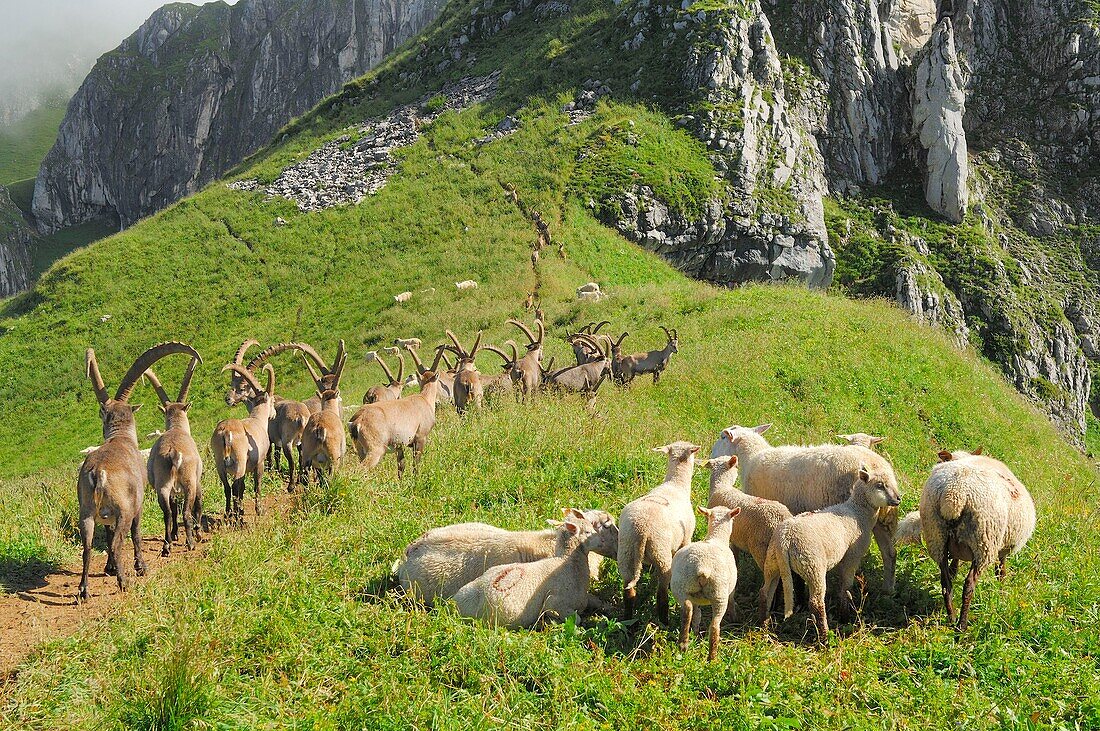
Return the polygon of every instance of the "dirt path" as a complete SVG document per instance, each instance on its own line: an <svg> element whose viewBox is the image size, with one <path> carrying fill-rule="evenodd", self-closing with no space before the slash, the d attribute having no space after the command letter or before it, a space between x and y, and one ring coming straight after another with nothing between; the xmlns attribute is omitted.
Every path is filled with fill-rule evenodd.
<svg viewBox="0 0 1100 731"><path fill-rule="evenodd" d="M89 600L77 605L77 596L81 575L81 564L76 562L38 579L35 586L0 598L0 684L8 679L19 664L41 643L73 634L86 622L119 611L132 597L120 594L116 577L103 574L106 558L105 551L95 551L89 578ZM183 561L195 561L205 556L211 532L206 529L194 551L187 551L182 542L183 532L181 525L180 537L167 558L161 556L162 535L143 535L143 552L148 567L147 576L154 574L165 566ZM265 497L263 521L284 513L290 508L291 496L281 492ZM133 575L133 550L128 540L123 554L133 582L141 582L145 579ZM245 527L257 524L252 501L245 499Z"/></svg>

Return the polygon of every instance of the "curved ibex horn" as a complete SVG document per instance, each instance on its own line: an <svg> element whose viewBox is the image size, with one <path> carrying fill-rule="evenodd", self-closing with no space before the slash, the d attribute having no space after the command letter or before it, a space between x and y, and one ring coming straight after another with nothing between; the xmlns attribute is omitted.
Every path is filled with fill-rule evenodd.
<svg viewBox="0 0 1100 731"><path fill-rule="evenodd" d="M163 386L151 368L142 375L148 379L150 384L158 396L162 405L167 405L170 401L170 400Z"/></svg>
<svg viewBox="0 0 1100 731"><path fill-rule="evenodd" d="M602 352L602 349L598 342L591 336L586 334L577 334L576 339L588 345L597 352Z"/></svg>
<svg viewBox="0 0 1100 731"><path fill-rule="evenodd" d="M445 345L441 345L436 347L436 356L432 364L431 368L424 372L437 373L437 369L440 361L444 356L446 349L449 347Z"/></svg>
<svg viewBox="0 0 1100 731"><path fill-rule="evenodd" d="M399 367L398 372L397 383L401 383L403 381L405 372L405 361L401 349L395 348L397 357L399 362Z"/></svg>
<svg viewBox="0 0 1100 731"><path fill-rule="evenodd" d="M249 361L247 365L248 370L255 372L259 367L273 356L288 350L296 350L315 362L325 376L331 373L323 358L308 344L297 342L284 342L270 346Z"/></svg>
<svg viewBox="0 0 1100 731"><path fill-rule="evenodd" d="M178 403L185 403L189 390L196 366L202 363L201 357L193 357L186 369L182 379L177 400Z"/></svg>
<svg viewBox="0 0 1100 731"><path fill-rule="evenodd" d="M443 361L446 365L449 370L454 370L455 366L446 355L446 349L444 349L443 354Z"/></svg>
<svg viewBox="0 0 1100 731"><path fill-rule="evenodd" d="M448 329L444 332L454 345L454 352L460 357L465 357L465 352L453 332Z"/></svg>
<svg viewBox="0 0 1100 731"><path fill-rule="evenodd" d="M616 342L614 343L616 347L620 346L625 338L629 335L629 331L624 331L620 336Z"/></svg>
<svg viewBox="0 0 1100 731"><path fill-rule="evenodd" d="M100 372L95 354L92 348L86 349L86 375L90 379L98 401L102 404L109 400L109 395L106 387Z"/></svg>
<svg viewBox="0 0 1100 731"><path fill-rule="evenodd" d="M395 380L393 374L388 366L385 362L380 353L376 353L376 359L387 378L389 382L389 385L393 385L396 381Z"/></svg>
<svg viewBox="0 0 1100 731"><path fill-rule="evenodd" d="M520 321L513 319L508 319L507 323L515 326L521 330L528 339L530 344L534 344L537 342L533 334L529 328Z"/></svg>
<svg viewBox="0 0 1100 731"><path fill-rule="evenodd" d="M593 329L591 330L591 334L595 334L599 332L600 329L606 325L610 325L610 321L605 320L595 324Z"/></svg>
<svg viewBox="0 0 1100 731"><path fill-rule="evenodd" d="M483 331L479 330L473 345L469 353L469 357L472 359L478 352L481 348L482 332Z"/></svg>
<svg viewBox="0 0 1100 731"><path fill-rule="evenodd" d="M222 372L231 371L238 375L250 385L255 391L258 394L264 391L263 387L257 381L254 374L245 367L234 364L227 364L222 368ZM264 370L270 369L270 364L265 364ZM273 374L273 367L271 370Z"/></svg>
<svg viewBox="0 0 1100 731"><path fill-rule="evenodd" d="M255 339L247 339L240 345L235 354L233 361L235 364L242 365L244 357L250 347L260 345L259 341Z"/></svg>
<svg viewBox="0 0 1100 731"><path fill-rule="evenodd" d="M336 355L333 364L333 368L330 373L335 376L335 380L338 385L342 372L347 360L347 353L344 340L340 338Z"/></svg>
<svg viewBox="0 0 1100 731"><path fill-rule="evenodd" d="M543 343L545 335L545 327L543 321L540 319L536 319L536 327L538 331L538 336L537 343L540 347Z"/></svg>
<svg viewBox="0 0 1100 731"><path fill-rule="evenodd" d="M268 375L266 393L271 396L275 396L275 372L273 366L270 364L265 364L262 370L266 371Z"/></svg>
<svg viewBox="0 0 1100 731"><path fill-rule="evenodd" d="M115 396L115 400L126 402L132 393L142 375L157 361L171 354L187 354L197 359L199 355L192 346L179 342L167 342L153 346L135 360L121 381Z"/></svg>
<svg viewBox="0 0 1100 731"><path fill-rule="evenodd" d="M300 352L301 358L317 387L317 389L321 387L321 376L314 367L310 360L305 354Z"/></svg>

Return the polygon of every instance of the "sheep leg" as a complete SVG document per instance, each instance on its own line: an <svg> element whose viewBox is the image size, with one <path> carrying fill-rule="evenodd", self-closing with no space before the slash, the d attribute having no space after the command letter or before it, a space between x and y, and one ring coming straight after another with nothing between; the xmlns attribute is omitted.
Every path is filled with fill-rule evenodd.
<svg viewBox="0 0 1100 731"><path fill-rule="evenodd" d="M93 549L93 542L95 523L93 516L88 516L81 519L80 524L80 532L83 550L82 557L82 575L79 588L78 601L85 600L88 598L88 590L87 586Z"/></svg>
<svg viewBox="0 0 1100 731"><path fill-rule="evenodd" d="M809 595L809 607L816 624L818 636L818 641L824 644L827 640L829 629L827 617L825 599L826 579L825 572L808 576L806 582Z"/></svg>
<svg viewBox="0 0 1100 731"><path fill-rule="evenodd" d="M164 536L161 554L164 557L169 556L171 543L173 539L172 531L173 511L174 506L171 505L171 486L164 486L156 492L162 513L164 524Z"/></svg>
<svg viewBox="0 0 1100 731"><path fill-rule="evenodd" d="M776 591L780 582L780 576L778 571L769 570L765 575L765 579L759 593L758 604L758 622L763 627L767 626L770 615L771 606L772 606Z"/></svg>
<svg viewBox="0 0 1100 731"><path fill-rule="evenodd" d="M659 383L660 375L661 372L659 370L653 372L653 381L654 385L658 384Z"/></svg>
<svg viewBox="0 0 1100 731"><path fill-rule="evenodd" d="M940 571L941 592L943 599L948 620L953 622L955 618L955 612L953 604L953 582L958 566L958 561L950 558L948 549L945 544L943 555L939 563Z"/></svg>
<svg viewBox="0 0 1100 731"><path fill-rule="evenodd" d="M689 600L684 600L681 606L682 620L679 641L679 650L686 652L689 645L689 636L690 630L693 620L693 603Z"/></svg>
<svg viewBox="0 0 1100 731"><path fill-rule="evenodd" d="M999 561L997 569L997 577L1002 580L1007 577L1007 559L1008 553L1003 551L999 557Z"/></svg>
<svg viewBox="0 0 1100 731"><path fill-rule="evenodd" d="M709 648L708 653L708 660L712 661L716 659L720 635L721 623L727 609L727 601L719 600L712 605L712 617L708 633Z"/></svg>
<svg viewBox="0 0 1100 731"><path fill-rule="evenodd" d="M972 563L964 583L961 606L958 624L958 630L964 632L967 628L969 611L978 578L982 569L980 562L976 561Z"/></svg>
<svg viewBox="0 0 1100 731"><path fill-rule="evenodd" d="M658 620L666 627L669 623L669 589L671 578L671 569L660 572L656 598L657 602L657 606Z"/></svg>
<svg viewBox="0 0 1100 731"><path fill-rule="evenodd" d="M895 587L897 553L893 538L893 532L890 527L882 523L876 522L872 529L873 535L881 555L883 567L883 581L882 590L885 595L890 595L894 593Z"/></svg>
<svg viewBox="0 0 1100 731"><path fill-rule="evenodd" d="M624 621L632 620L634 616L636 601L636 589L633 587L623 589L623 596L624 614L623 612Z"/></svg>
<svg viewBox="0 0 1100 731"><path fill-rule="evenodd" d="M147 565L143 556L143 552L140 521L142 519L140 509L132 520L130 533L134 549L135 565L135 569L137 576L145 576L147 571Z"/></svg>

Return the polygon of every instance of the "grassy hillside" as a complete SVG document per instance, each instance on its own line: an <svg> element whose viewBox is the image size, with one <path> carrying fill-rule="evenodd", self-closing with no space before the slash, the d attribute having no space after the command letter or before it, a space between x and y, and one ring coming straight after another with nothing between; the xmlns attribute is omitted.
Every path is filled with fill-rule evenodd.
<svg viewBox="0 0 1100 731"><path fill-rule="evenodd" d="M674 186L686 208L705 187L709 163L698 144L673 128L661 111L627 99L602 103L592 118L570 127L561 107L613 32L604 3L591 0L567 18L539 22L522 13L492 45L474 48L475 66L410 80L399 72L433 65L402 55L296 125L284 141L243 166L239 176L267 179L350 124L441 87L444 77L502 68L505 93L494 102L437 119L402 156L400 172L381 193L357 206L304 214L290 203L217 185L54 265L31 292L0 304L0 401L0 577L62 564L73 558L77 450L100 439L95 403L83 372L83 349L92 344L111 387L136 353L154 341L176 337L194 343L207 359L193 386L193 428L201 443L227 411L220 399L227 380L216 372L243 338L308 340L329 354L343 336L352 352L343 389L353 404L380 375L361 354L398 336L437 341L447 326L466 336L483 327L494 343L513 335L503 324L538 282L559 363L569 356L560 336L583 321L606 318L632 333L632 348L660 345L659 323L680 329L682 348L661 384L601 392L594 416L577 400L544 398L532 407L503 402L463 423L443 409L420 475L398 483L391 456L377 472L363 475L349 463L327 491L312 487L287 518L214 535L205 558L170 567L141 584L110 617L42 648L0 687L0 724L28 728L535 727L928 727L948 717L961 726L1086 728L1099 724L1096 534L1097 472L988 364L888 305L775 286L720 290L690 280L595 222L584 192L606 178L577 162L579 152L598 148L651 184ZM956 637L940 615L935 567L915 550L902 554L897 597L881 597L878 558L867 563L868 602L860 621L823 650L800 645L803 619L788 622L777 640L747 625L760 573L743 564L737 622L726 634L718 664L707 664L701 643L681 656L670 632L650 624L637 648L613 617L535 632L495 632L459 619L448 607L427 614L379 590L403 545L433 524L478 519L513 528L538 526L564 505L599 506L615 512L657 480L664 468L649 448L681 437L709 445L723 426L773 421L775 442L829 441L838 430L884 433L911 510L938 447L983 446L1008 462L1032 490L1039 507L1039 529L1003 584L988 578L979 586L972 629ZM503 189L514 185L525 205L541 211L568 258L544 252L536 277L528 258L536 231ZM301 367L289 358L278 363L278 391L303 398L311 392ZM517 133L483 146L473 142L510 112L522 120ZM593 279L612 295L600 304L576 303L573 288ZM607 143L608 131L625 124L640 141L628 150ZM204 480L209 513L221 508L211 469ZM611 566L597 589L614 602L618 576ZM138 415L141 434L160 426L149 405ZM145 529L155 535L160 511L146 499ZM628 62L618 58L590 74L609 78ZM482 287L462 296L452 283L469 277ZM451 28L468 8L457 2L442 24ZM394 306L392 294L414 291L408 305ZM182 363L160 374L175 383Z"/></svg>
<svg viewBox="0 0 1100 731"><path fill-rule="evenodd" d="M0 125L0 185L9 185L18 181L34 178L37 174L39 165L54 142L61 122L65 113L68 99L62 96L44 104L11 125Z"/></svg>

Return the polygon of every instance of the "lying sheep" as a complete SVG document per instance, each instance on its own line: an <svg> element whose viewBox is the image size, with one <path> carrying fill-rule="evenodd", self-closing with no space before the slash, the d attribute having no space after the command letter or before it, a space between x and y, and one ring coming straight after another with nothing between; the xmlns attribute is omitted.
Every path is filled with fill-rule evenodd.
<svg viewBox="0 0 1100 731"><path fill-rule="evenodd" d="M478 283L473 280L466 280L454 283L458 291L466 291L476 289L478 288Z"/></svg>
<svg viewBox="0 0 1100 731"><path fill-rule="evenodd" d="M680 606L682 618L679 646L682 651L687 651L690 631L699 632L703 606L712 606L712 616L708 634L709 645L708 660L716 659L721 623L728 606L733 605L737 576L737 568L733 553L729 549L735 518L742 513L742 508L717 507L698 509L708 520L707 536L703 541L692 543L676 552L672 560L671 589Z"/></svg>
<svg viewBox="0 0 1100 731"><path fill-rule="evenodd" d="M537 531L510 531L482 523L463 523L429 530L409 545L394 572L405 592L429 605L439 598L450 598L463 586L474 580L489 568L505 564L530 562L553 556L558 532L553 529ZM591 553L589 559L592 578L597 578L602 556L614 557L617 551L618 529L612 516L604 511L567 509L563 511L565 518L577 521L588 521L596 531L607 535L612 548L606 553Z"/></svg>
<svg viewBox="0 0 1100 731"><path fill-rule="evenodd" d="M816 511L799 514L783 522L775 533L766 557L764 584L760 592L758 608L760 624L766 625L769 611L778 583L782 580L784 587L784 619L793 613L794 595L792 574L796 573L806 581L810 608L816 623L819 640L824 641L829 631L825 607L826 573L839 566L835 590L838 597L845 597L861 562L868 551L878 511L884 506L899 506L901 497L892 473L875 466L861 465L849 498L845 502Z"/></svg>
<svg viewBox="0 0 1100 731"><path fill-rule="evenodd" d="M563 619L599 601L589 594L590 575L589 556L593 552L606 554L615 549L615 540L610 532L596 530L590 521L571 517L558 527L554 556L531 562L512 563L494 567L457 591L454 598L460 615L481 619L495 627L530 627L545 619Z"/></svg>
<svg viewBox="0 0 1100 731"><path fill-rule="evenodd" d="M411 349L419 349L422 345L422 341L418 338L398 338L394 340L393 345L406 350Z"/></svg>
<svg viewBox="0 0 1100 731"><path fill-rule="evenodd" d="M941 454L942 462L934 467L922 490L919 507L921 532L930 554L939 566L942 593L949 620L954 621L953 584L960 560L972 562L964 584L958 630L965 630L977 580L985 568L998 563L998 577L1005 577L1007 558L1021 549L1033 534L1036 520L1035 506L1027 490L1006 465L998 460L978 454L957 452Z"/></svg>
<svg viewBox="0 0 1100 731"><path fill-rule="evenodd" d="M791 511L784 505L776 501L747 495L735 486L738 473L736 454L728 458L709 459L702 464L711 470L709 507L723 506L740 509L740 517L733 525L730 540L731 547L748 552L763 571L768 547L775 531L782 522L791 517Z"/></svg>
<svg viewBox="0 0 1100 731"><path fill-rule="evenodd" d="M682 441L653 449L668 455L668 464L664 481L644 496L633 501L625 506L620 517L620 536L617 555L619 568L624 584L624 619L633 619L636 597L636 586L640 579L643 565L648 566L658 575L657 610L660 621L668 624L668 593L671 577L673 555L690 542L695 528L695 517L691 499L691 484L695 455L701 447Z"/></svg>
<svg viewBox="0 0 1100 731"><path fill-rule="evenodd" d="M873 473L882 474L893 489L897 490L897 479L891 465L884 457L865 447L829 444L816 446L788 446L772 447L762 435L771 425L767 424L754 428L735 426L725 430L714 450L738 455L744 493L782 502L795 515L841 503L848 499L862 465L866 465ZM886 508L878 515L874 528L874 537L882 555L883 571L883 594L893 594L895 584L896 554L893 537L897 521L896 508Z"/></svg>
<svg viewBox="0 0 1100 731"><path fill-rule="evenodd" d="M411 299L412 295L412 291L405 291L394 296L395 303L399 303L398 304L407 302Z"/></svg>

